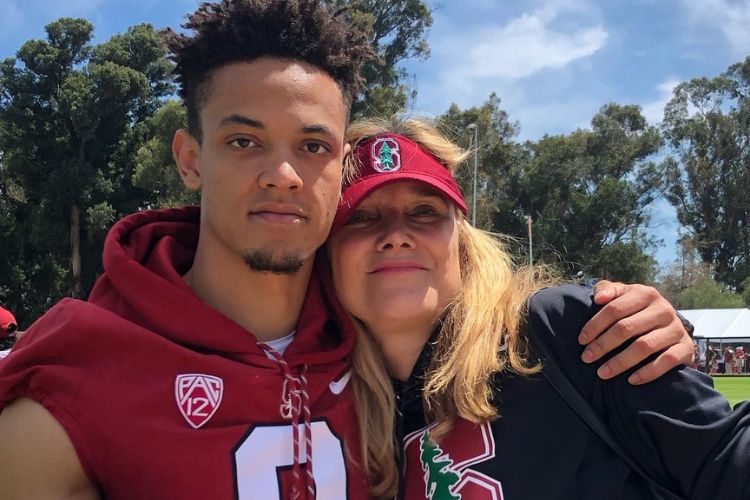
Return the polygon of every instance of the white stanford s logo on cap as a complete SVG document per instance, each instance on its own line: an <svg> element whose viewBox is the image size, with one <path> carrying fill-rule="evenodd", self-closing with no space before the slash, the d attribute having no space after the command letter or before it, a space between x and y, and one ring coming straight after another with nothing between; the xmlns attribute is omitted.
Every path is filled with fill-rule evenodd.
<svg viewBox="0 0 750 500"><path fill-rule="evenodd" d="M371 156L374 169L379 172L384 173L392 172L400 170L401 166L401 160L399 144L394 138L386 137L382 137L374 141L371 147Z"/></svg>
<svg viewBox="0 0 750 500"><path fill-rule="evenodd" d="M178 406L183 416L192 427L197 429L204 425L214 414L220 405L223 393L223 379L214 376L203 374L183 374L177 376L175 382L175 395Z"/></svg>

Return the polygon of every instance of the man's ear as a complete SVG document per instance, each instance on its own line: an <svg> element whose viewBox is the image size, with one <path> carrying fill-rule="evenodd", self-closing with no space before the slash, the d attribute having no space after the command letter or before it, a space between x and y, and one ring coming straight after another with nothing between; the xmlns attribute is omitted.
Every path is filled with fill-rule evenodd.
<svg viewBox="0 0 750 500"><path fill-rule="evenodd" d="M172 150L179 174L185 186L191 190L200 190L202 182L199 161L198 161L200 145L196 139L189 133L187 129L180 129L175 132L172 143Z"/></svg>
<svg viewBox="0 0 750 500"><path fill-rule="evenodd" d="M342 183L346 183L350 178L353 174L351 166L352 162L351 162L349 157L352 151L352 147L350 143L344 143L342 154Z"/></svg>

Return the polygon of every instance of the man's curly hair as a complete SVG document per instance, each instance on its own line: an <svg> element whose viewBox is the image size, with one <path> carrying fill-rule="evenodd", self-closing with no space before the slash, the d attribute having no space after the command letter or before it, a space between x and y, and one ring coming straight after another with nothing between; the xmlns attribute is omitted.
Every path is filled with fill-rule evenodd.
<svg viewBox="0 0 750 500"><path fill-rule="evenodd" d="M202 3L182 27L193 32L192 37L167 29L164 34L166 44L176 65L174 73L187 110L189 132L199 141L203 138L200 123L200 109L207 94L208 81L214 71L228 64L239 62L249 62L262 57L274 57L301 61L317 67L326 72L340 86L348 108L364 86L360 72L364 64L375 56L365 27L345 18L343 10L333 11L318 0L224 0L217 3Z"/></svg>

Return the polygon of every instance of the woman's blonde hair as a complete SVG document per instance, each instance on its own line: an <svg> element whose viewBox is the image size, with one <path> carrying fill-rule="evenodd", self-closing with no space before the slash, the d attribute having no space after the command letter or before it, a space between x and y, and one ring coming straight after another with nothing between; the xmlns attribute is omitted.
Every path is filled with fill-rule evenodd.
<svg viewBox="0 0 750 500"><path fill-rule="evenodd" d="M491 233L473 227L459 215L458 224L462 288L447 309L437 339L423 389L424 408L428 420L438 422L430 434L435 441L448 432L455 418L460 417L475 423L482 423L499 417L494 402L492 375L504 370L527 375L539 370L527 358L527 344L523 324L524 312L528 297L535 291L553 281L543 268L515 267L505 243ZM395 461L394 423L396 408L393 388L378 345L359 323L359 333L352 357L354 374L352 380L360 428L364 466L371 476L372 494L377 497L392 497L397 491L398 473ZM354 149L360 141L381 133L395 133L411 139L434 156L453 174L469 154L445 137L431 124L423 120L394 118L390 120L372 119L357 121L350 126L346 137ZM351 154L345 166L345 185L355 179L358 166Z"/></svg>

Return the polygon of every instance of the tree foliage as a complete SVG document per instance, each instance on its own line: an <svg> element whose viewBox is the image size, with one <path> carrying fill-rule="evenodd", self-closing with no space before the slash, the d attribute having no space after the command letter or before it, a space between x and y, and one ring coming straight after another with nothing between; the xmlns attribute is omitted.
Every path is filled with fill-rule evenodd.
<svg viewBox="0 0 750 500"><path fill-rule="evenodd" d="M143 203L146 208L158 208L173 207L199 203L199 192L189 191L184 187L174 163L171 147L172 139L175 131L186 126L186 111L181 102L172 100L167 102L152 116L145 121L149 130L148 139L137 151L135 159L135 170L132 177L133 184L145 191L147 195Z"/></svg>
<svg viewBox="0 0 750 500"><path fill-rule="evenodd" d="M682 309L704 309L739 308L744 307L745 304L741 296L733 292L724 285L712 279L707 279L697 286L686 289L679 295L676 306Z"/></svg>
<svg viewBox="0 0 750 500"><path fill-rule="evenodd" d="M500 100L493 94L483 106L462 111L454 106L440 119L449 129L463 134L465 144L470 134L466 129L471 122L479 126L479 157L477 225L518 238L518 247L525 246L527 235L526 215L530 215L533 222L534 260L560 265L568 272L583 270L590 275L628 281L648 281L654 278L655 262L648 253L651 243L644 233L648 220L648 206L656 197L661 180L658 169L650 159L662 144L659 132L648 124L637 106L606 105L592 119L591 129L579 130L565 136L546 136L540 140L518 144L513 140L518 128L500 108ZM464 168L458 179L469 200L472 195L470 168Z"/></svg>
<svg viewBox="0 0 750 500"><path fill-rule="evenodd" d="M18 194L9 201L14 218L12 238L22 242L23 268L11 271L2 300L17 307L17 311L34 311L47 306L65 292L75 296L83 296L98 272L102 238L113 221L124 213L137 209L141 195L135 192L130 180L134 165L133 160L144 131L142 124L161 104L161 98L173 91L166 77L169 67L160 37L150 25L136 26L98 46L90 45L94 27L87 20L64 18L46 25L47 40L29 40L18 51L15 58L6 59L0 66L0 150L2 154L4 187ZM34 299L34 293L44 294L45 300Z"/></svg>
<svg viewBox="0 0 750 500"><path fill-rule="evenodd" d="M718 281L736 289L750 273L750 158L750 56L745 61L732 66L717 78L697 78L681 84L675 88L673 97L665 109L664 131L674 154L662 163L665 174L667 198L677 211L678 219L695 237L702 260L714 264Z"/></svg>
<svg viewBox="0 0 750 500"><path fill-rule="evenodd" d="M646 252L649 244L644 232L649 216L648 206L655 198L660 182L658 170L650 159L660 148L661 138L657 130L647 124L638 107L607 104L593 117L590 130L578 130L567 136L547 136L536 142L526 142L516 166L518 190L514 197L523 213L531 215L534 225L534 236L539 242L539 258L553 261L555 252L561 252L562 258L588 274L625 281L647 281L652 278L655 262Z"/></svg>
<svg viewBox="0 0 750 500"><path fill-rule="evenodd" d="M693 288L702 284L707 280L711 280L714 274L714 265L702 261L696 249L695 240L688 235L683 235L680 240L680 256L665 271L658 284L659 291L673 304L677 305L679 301L679 295L688 288Z"/></svg>
<svg viewBox="0 0 750 500"><path fill-rule="evenodd" d="M750 308L750 276L743 281L741 285L743 290L742 295L743 300L746 306Z"/></svg>
<svg viewBox="0 0 750 500"><path fill-rule="evenodd" d="M414 58L423 59L429 57L429 46L427 42L427 33L432 23L432 15L429 6L420 0L327 0L328 3L341 8L349 8L348 14L364 25L371 28L373 46L378 56L378 60L368 63L364 68L362 74L365 80L366 86L363 96L352 105L352 115L357 118L365 116L389 116L405 108L410 98L414 98L416 94L409 81L410 76L400 64L405 60Z"/></svg>
<svg viewBox="0 0 750 500"><path fill-rule="evenodd" d="M477 226L508 234L520 234L524 227L520 218L514 213L515 201L511 198L513 194L512 178L505 174L515 166L518 144L514 141L518 131L518 124L510 121L508 114L500 107L501 101L493 92L482 106L462 110L455 104L451 105L446 113L438 118L438 125L446 135L470 152L471 156L463 167L458 170L456 177L471 208L473 204L473 174L474 154L477 153L477 212L476 216ZM472 125L476 125L478 144L473 144L474 132L468 128ZM512 215L506 219L499 219L494 216L499 212Z"/></svg>

